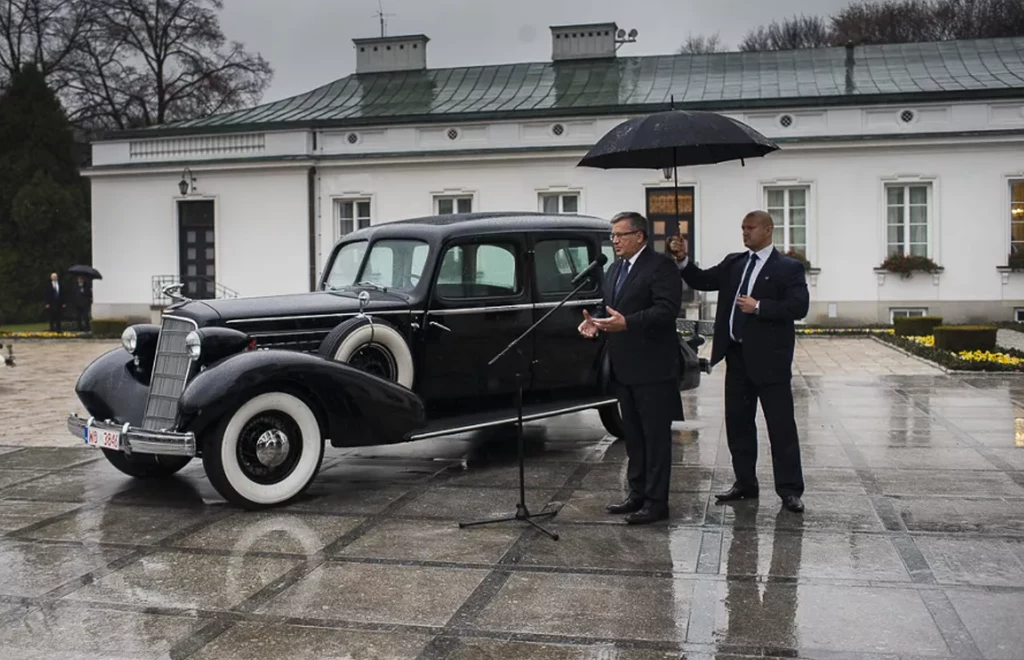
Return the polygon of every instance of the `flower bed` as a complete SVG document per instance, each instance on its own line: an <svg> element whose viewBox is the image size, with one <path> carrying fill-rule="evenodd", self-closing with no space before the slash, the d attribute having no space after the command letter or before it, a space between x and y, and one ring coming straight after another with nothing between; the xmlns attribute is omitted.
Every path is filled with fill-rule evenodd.
<svg viewBox="0 0 1024 660"><path fill-rule="evenodd" d="M62 332L40 331L18 331L14 332L0 332L0 338L25 339L54 338L78 338L84 336L88 336L83 333L66 331Z"/></svg>
<svg viewBox="0 0 1024 660"><path fill-rule="evenodd" d="M1024 372L1024 353L1011 349L1001 349L994 351L961 351L956 353L934 348L934 336L912 336L902 337L890 335L879 335L880 339L913 354L931 361L949 369L967 371Z"/></svg>
<svg viewBox="0 0 1024 660"><path fill-rule="evenodd" d="M795 331L797 335L814 336L863 336L880 335L884 334L891 335L895 331L890 327L852 327L848 328L836 327L813 327L815 328L806 327L802 328L798 327Z"/></svg>

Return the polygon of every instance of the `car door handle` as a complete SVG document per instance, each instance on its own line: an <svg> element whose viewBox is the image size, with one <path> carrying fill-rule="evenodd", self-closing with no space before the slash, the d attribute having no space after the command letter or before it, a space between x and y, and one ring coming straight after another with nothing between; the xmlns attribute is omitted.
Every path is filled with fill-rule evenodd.
<svg viewBox="0 0 1024 660"><path fill-rule="evenodd" d="M430 321L429 325L437 327L447 332L451 332L451 329L435 321Z"/></svg>

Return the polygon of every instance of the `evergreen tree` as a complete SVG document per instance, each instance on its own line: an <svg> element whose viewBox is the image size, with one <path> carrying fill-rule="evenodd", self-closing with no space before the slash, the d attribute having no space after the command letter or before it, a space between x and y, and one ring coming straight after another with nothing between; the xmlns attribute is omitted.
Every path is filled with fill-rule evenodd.
<svg viewBox="0 0 1024 660"><path fill-rule="evenodd" d="M41 318L43 288L51 271L61 273L76 262L88 263L90 249L85 184L77 168L73 135L62 106L34 64L27 64L15 75L0 99L0 308L7 322Z"/></svg>

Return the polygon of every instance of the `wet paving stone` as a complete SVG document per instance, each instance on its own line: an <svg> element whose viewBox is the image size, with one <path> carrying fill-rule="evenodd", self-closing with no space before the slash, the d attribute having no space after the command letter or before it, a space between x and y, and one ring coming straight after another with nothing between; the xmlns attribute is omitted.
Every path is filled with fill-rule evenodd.
<svg viewBox="0 0 1024 660"><path fill-rule="evenodd" d="M158 552L146 556L101 578L66 597L70 601L92 601L117 604L122 603L146 607L171 607L185 610L204 609L226 609L236 606L298 564L296 560L260 557L218 556L172 552Z"/></svg>
<svg viewBox="0 0 1024 660"><path fill-rule="evenodd" d="M520 537L523 531L522 523L512 522L459 529L455 523L423 520L390 520L379 524L353 542L338 550L334 555L342 557L430 562L447 562L471 564L496 564Z"/></svg>
<svg viewBox="0 0 1024 660"><path fill-rule="evenodd" d="M235 625L191 656L191 660L256 660L266 658L350 659L369 658L395 660L414 660L432 638L428 635L418 635L329 629L290 625L280 626L268 626L264 624L240 623Z"/></svg>
<svg viewBox="0 0 1024 660"><path fill-rule="evenodd" d="M186 639L204 624L194 617L174 616L79 607L72 604L59 603L34 609L0 627L0 647L7 658L23 660L44 660L56 658L81 658L113 660L158 660L169 657L169 651L178 643ZM66 651L75 648L73 656Z"/></svg>
<svg viewBox="0 0 1024 660"><path fill-rule="evenodd" d="M73 400L74 379L100 347L57 342L22 345L25 362L54 368L24 370L15 408L31 408L39 421L30 427L0 413L0 527L0 658L76 659L215 658L263 660L277 657L591 660L737 660L794 658L808 660L1022 660L1024 597L1024 448L1014 447L1013 418L1024 416L1024 377L946 375L868 339L802 340L793 386L806 486L804 515L783 511L774 490L770 446L762 413L757 416L760 500L719 505L712 496L734 482L725 433L721 367L682 397L687 419L672 426L671 519L638 528L603 510L626 496L626 444L608 436L594 410L525 427L527 501L531 512L557 511L536 522L561 534L556 542L519 520L459 529L458 523L512 516L519 497L514 428L470 433L403 445L327 449L321 473L304 495L286 506L259 512L236 509L216 493L196 459L171 480L130 479L65 432L63 401ZM45 403L30 402L26 387Z"/></svg>
<svg viewBox="0 0 1024 660"><path fill-rule="evenodd" d="M312 619L436 626L443 626L487 575L487 570L385 565L363 563L331 563L318 568L259 608L256 612Z"/></svg>

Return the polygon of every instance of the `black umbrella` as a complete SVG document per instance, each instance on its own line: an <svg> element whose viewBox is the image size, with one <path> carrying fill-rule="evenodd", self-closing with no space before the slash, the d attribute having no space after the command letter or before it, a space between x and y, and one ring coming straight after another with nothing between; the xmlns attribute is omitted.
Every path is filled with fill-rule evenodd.
<svg viewBox="0 0 1024 660"><path fill-rule="evenodd" d="M752 128L739 121L713 112L699 111L670 110L631 119L620 124L603 136L577 165L606 169L673 169L675 176L675 187L678 188L677 167L682 166L708 164L763 156L780 148ZM678 225L678 193L676 199L676 220Z"/></svg>
<svg viewBox="0 0 1024 660"><path fill-rule="evenodd" d="M78 275L93 279L102 279L102 275L93 267L85 265L75 265L68 269L68 272Z"/></svg>

